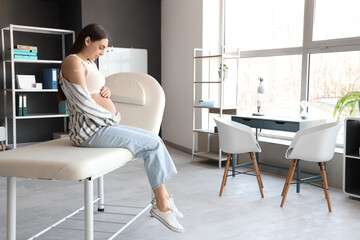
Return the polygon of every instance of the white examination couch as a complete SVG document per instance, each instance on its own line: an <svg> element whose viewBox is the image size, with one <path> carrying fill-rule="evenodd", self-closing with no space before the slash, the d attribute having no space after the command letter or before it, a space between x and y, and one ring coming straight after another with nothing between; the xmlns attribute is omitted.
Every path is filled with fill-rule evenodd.
<svg viewBox="0 0 360 240"><path fill-rule="evenodd" d="M121 167L133 159L132 153L126 149L122 148L82 148L73 146L68 138L62 138L2 152L0 152L0 176L7 177L7 240L16 240L16 178L50 179L84 181L84 186L85 240L93 240L94 236L93 203L97 201L99 211L104 210L104 198L103 175ZM155 133L159 132L165 104L165 98L163 90L156 80L147 74L137 73L117 73L106 78L106 85L111 89L112 95L112 99L117 109L122 115L121 123L149 130ZM93 200L93 181L98 179L98 199ZM120 233L129 224L127 224L108 239L112 239ZM48 230L46 229L28 239L35 239ZM148 204L130 223L134 220L150 207ZM53 227L63 221L63 219L51 226Z"/></svg>

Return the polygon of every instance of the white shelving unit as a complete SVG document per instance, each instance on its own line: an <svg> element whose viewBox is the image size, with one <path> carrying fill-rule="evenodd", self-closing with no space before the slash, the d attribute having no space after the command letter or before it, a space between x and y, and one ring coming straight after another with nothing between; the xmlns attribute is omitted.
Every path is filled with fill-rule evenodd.
<svg viewBox="0 0 360 240"><path fill-rule="evenodd" d="M222 153L220 148L217 152L211 151L211 140L218 135L214 129L215 125L212 116L216 115L221 117L224 115L236 115L238 107L238 74L240 54L239 48L234 51L226 51L226 47L222 45L220 53L214 54L208 50L197 48L194 49L194 65L193 88L193 140L192 155L198 157L207 159L216 160L219 162L219 167L221 167L221 162L226 160L226 155ZM225 101L224 90L228 84L231 87L234 93L231 103ZM207 139L207 146L205 151L199 151L199 134L205 134ZM199 99L210 99L215 101L214 106L204 106L199 104ZM220 66L224 66L224 64L233 66L228 70L227 77L224 71L220 70ZM231 70L232 74L228 74Z"/></svg>
<svg viewBox="0 0 360 240"><path fill-rule="evenodd" d="M51 113L47 114L36 114L24 116L16 116L16 93L32 93L47 94L57 92L57 89L32 89L28 90L16 89L15 81L16 71L16 63L29 64L61 64L62 60L65 56L65 37L68 35L72 36L72 43L75 39L75 32L71 30L37 27L10 24L9 26L1 29L2 45L3 84L4 106L5 122L7 127L6 136L6 144L9 145L8 132L12 131L12 140L13 148L16 148L17 142L17 131L16 122L25 119L33 119L56 118L64 118L64 130L66 130L66 118L69 115L63 114L55 114ZM30 60L14 59L14 32L22 32L42 34L61 35L62 43L62 59L58 60L48 60L44 59L34 60ZM8 37L10 49L10 57L6 56L5 32L9 31ZM6 70L9 63L11 73L8 75ZM8 128L10 120L12 123L12 129ZM10 98L10 104L7 103ZM11 93L11 97L7 96ZM11 109L8 109L9 105Z"/></svg>

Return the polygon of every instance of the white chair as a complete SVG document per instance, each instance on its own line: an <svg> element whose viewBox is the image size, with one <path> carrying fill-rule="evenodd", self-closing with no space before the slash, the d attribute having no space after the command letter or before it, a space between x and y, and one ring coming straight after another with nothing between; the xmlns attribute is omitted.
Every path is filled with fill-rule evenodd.
<svg viewBox="0 0 360 240"><path fill-rule="evenodd" d="M331 212L331 206L325 169L324 162L330 161L333 158L335 149L336 139L339 130L342 125L342 122L334 122L325 124L298 131L295 136L290 146L287 150L285 156L288 159L293 159L286 179L282 194L283 198L280 206L283 207L293 176L299 160L302 160L310 162L316 162L320 165L321 177L325 195L327 201L329 212Z"/></svg>
<svg viewBox="0 0 360 240"><path fill-rule="evenodd" d="M220 196L222 195L223 189L226 184L228 170L229 170L230 161L232 154L250 153L251 158L255 173L258 183L262 199L264 196L262 190L263 186L258 165L256 159L255 152L261 152L261 149L255 138L255 136L251 128L247 126L233 121L220 118L214 118L218 129L219 137L219 143L221 151L228 153L228 157L227 159L220 191ZM233 176L232 174L228 176Z"/></svg>

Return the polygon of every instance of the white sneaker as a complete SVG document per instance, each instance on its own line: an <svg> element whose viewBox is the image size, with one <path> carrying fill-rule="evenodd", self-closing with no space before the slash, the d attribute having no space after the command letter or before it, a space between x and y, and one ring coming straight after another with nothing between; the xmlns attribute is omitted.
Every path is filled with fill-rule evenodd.
<svg viewBox="0 0 360 240"><path fill-rule="evenodd" d="M168 200L169 207L173 212L175 216L175 217L179 218L183 218L184 217L183 213L180 212L175 205L173 196L171 194ZM156 206L156 200L154 197L151 202L152 205L155 206Z"/></svg>
<svg viewBox="0 0 360 240"><path fill-rule="evenodd" d="M150 211L151 216L155 217L156 218L172 231L180 233L185 231L184 230L184 229L177 220L172 210L170 209L169 211L165 212L160 211L156 206L153 206L151 210Z"/></svg>
<svg viewBox="0 0 360 240"><path fill-rule="evenodd" d="M174 213L175 216L179 218L183 218L184 217L183 213L180 212L175 205L173 196L171 195L169 199L168 198L169 207Z"/></svg>

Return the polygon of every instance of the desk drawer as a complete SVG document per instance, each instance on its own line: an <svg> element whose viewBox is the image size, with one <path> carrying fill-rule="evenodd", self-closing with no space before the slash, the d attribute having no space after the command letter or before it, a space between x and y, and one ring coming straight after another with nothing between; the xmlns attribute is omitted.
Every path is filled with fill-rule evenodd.
<svg viewBox="0 0 360 240"><path fill-rule="evenodd" d="M264 121L264 125L263 127L264 129L277 130L283 131L296 132L299 130L299 125L300 124L291 122L273 121Z"/></svg>
<svg viewBox="0 0 360 240"><path fill-rule="evenodd" d="M238 117L232 117L232 120L239 123L246 125L253 128L263 128L263 122L262 120L246 118Z"/></svg>

